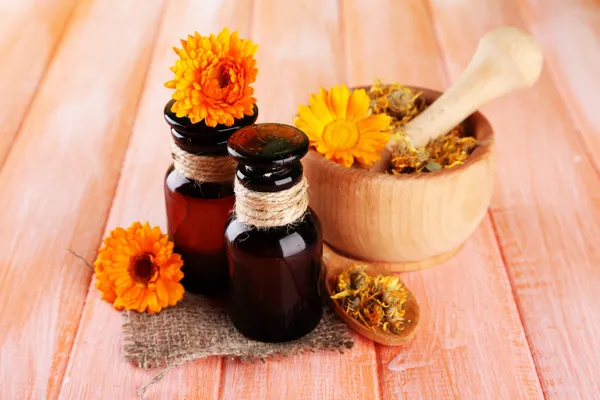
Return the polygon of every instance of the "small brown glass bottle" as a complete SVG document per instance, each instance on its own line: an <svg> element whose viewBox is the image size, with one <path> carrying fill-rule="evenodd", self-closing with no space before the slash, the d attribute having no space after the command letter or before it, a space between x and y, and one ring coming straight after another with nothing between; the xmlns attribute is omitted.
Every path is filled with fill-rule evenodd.
<svg viewBox="0 0 600 400"><path fill-rule="evenodd" d="M218 125L210 128L202 121L193 125L187 117L179 118L171 112L172 100L165 107L164 116L171 129L173 158L174 162L166 173L164 185L169 239L174 242L174 250L182 255L184 263L182 270L184 277L181 282L185 290L209 296L216 296L224 294L228 287L228 273L227 260L223 240L224 229L234 204L233 182L235 171L235 162L227 155L227 141L232 134L240 128L254 123L258 115L258 107L254 106L254 114L235 121L233 126ZM202 164L208 169L204 174Z"/></svg>
<svg viewBox="0 0 600 400"><path fill-rule="evenodd" d="M238 130L229 140L228 147L229 153L238 163L235 186L236 194L236 206L225 230L225 240L229 264L231 318L236 328L247 337L256 340L270 342L281 342L296 339L308 333L317 326L322 316L322 302L320 286L322 279L322 236L320 223L316 215L308 206L306 184L300 160L308 151L309 142L307 136L295 128L287 125L269 123L250 126Z"/></svg>

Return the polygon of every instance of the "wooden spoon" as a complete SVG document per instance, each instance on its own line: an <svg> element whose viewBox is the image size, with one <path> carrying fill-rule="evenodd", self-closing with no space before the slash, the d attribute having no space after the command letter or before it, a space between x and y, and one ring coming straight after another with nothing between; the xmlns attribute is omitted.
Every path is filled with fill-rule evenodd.
<svg viewBox="0 0 600 400"><path fill-rule="evenodd" d="M326 270L326 278L325 285L329 302L331 306L336 313L349 327L363 336L375 342L388 346L397 346L404 345L410 342L415 335L417 326L419 322L420 313L418 304L413 294L407 289L407 302L405 305L405 319L410 322L406 325L405 329L399 334L388 333L379 328L370 329L365 326L355 319L346 314L337 301L330 298L335 292L335 287L337 276L355 262L342 256L337 254L326 245L324 245L323 256L324 266ZM369 267L365 270L369 275L386 274L375 264L370 264L365 263Z"/></svg>
<svg viewBox="0 0 600 400"><path fill-rule="evenodd" d="M468 66L456 82L425 110L402 127L412 141L412 145L416 148L425 146L430 140L447 133L484 104L494 99L523 88L530 87L539 79L543 63L543 55L540 47L532 35L515 27L505 26L487 32L479 41L476 51ZM390 164L392 150L396 142L395 134L390 139L382 153L382 158L368 169L373 172L384 172Z"/></svg>

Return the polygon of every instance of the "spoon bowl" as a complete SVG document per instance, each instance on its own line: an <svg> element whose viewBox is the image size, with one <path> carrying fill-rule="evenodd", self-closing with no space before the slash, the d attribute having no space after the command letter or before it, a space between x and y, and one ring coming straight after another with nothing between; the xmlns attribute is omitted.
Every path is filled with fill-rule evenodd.
<svg viewBox="0 0 600 400"><path fill-rule="evenodd" d="M405 320L409 321L405 326L404 330L399 334L390 333L383 331L380 327L369 328L362 324L357 320L346 314L337 300L330 298L335 292L335 287L337 276L343 271L352 265L354 261L344 257L334 252L326 245L324 245L323 255L324 267L326 271L325 284L329 304L344 323L353 330L363 336L377 343L388 346L400 346L409 343L415 336L420 317L420 313L419 306L412 292L407 287L407 301L405 305ZM370 275L385 274L386 272L377 266L377 264L368 264L366 272Z"/></svg>

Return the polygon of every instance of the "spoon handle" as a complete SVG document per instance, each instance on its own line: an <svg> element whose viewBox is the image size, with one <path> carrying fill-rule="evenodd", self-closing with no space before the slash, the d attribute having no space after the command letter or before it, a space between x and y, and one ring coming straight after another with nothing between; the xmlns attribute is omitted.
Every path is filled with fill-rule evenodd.
<svg viewBox="0 0 600 400"><path fill-rule="evenodd" d="M448 132L487 102L519 89L532 86L538 79L542 69L543 57L541 50L532 35L512 26L505 26L490 31L481 38L475 53L470 63L458 80L424 111L404 126L406 134L410 136L414 147L423 147L432 139ZM387 148L391 152L395 139L394 135L388 143Z"/></svg>

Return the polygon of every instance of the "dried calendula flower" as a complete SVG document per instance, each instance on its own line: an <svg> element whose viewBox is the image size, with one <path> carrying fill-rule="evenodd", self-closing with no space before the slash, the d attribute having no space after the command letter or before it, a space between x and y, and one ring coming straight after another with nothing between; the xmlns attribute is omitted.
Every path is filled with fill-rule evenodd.
<svg viewBox="0 0 600 400"><path fill-rule="evenodd" d="M428 144L426 148L429 154L429 159L439 165L445 168L449 168L464 162L472 151L477 145L477 140L472 137L461 137L451 133L451 134L440 137L437 138Z"/></svg>
<svg viewBox="0 0 600 400"><path fill-rule="evenodd" d="M396 137L396 144L392 151L391 166L387 173L396 174L430 172L453 167L463 163L477 146L479 142L474 138L466 135L463 125L457 126L448 133L431 141L424 147L417 148L413 147L410 138L404 134L403 126L427 108L427 104L418 91L418 93L397 83L384 84L377 79L368 91L371 101L371 113L376 114L386 114L392 117L391 128Z"/></svg>
<svg viewBox="0 0 600 400"><path fill-rule="evenodd" d="M404 308L408 297L406 289L397 277L380 275L371 276L366 273L367 266L363 264L355 264L338 275L336 283L335 292L330 298L339 301L342 308L349 316L371 329L380 328L386 332L397 334L403 330L407 322L404 318L405 312Z"/></svg>
<svg viewBox="0 0 600 400"><path fill-rule="evenodd" d="M369 96L371 100L371 110L373 114L389 114L392 118L391 127L397 128L403 125L407 122L412 119L426 107L426 103L421 97L421 93L396 83L388 84L383 84L380 80L376 80L369 90Z"/></svg>

